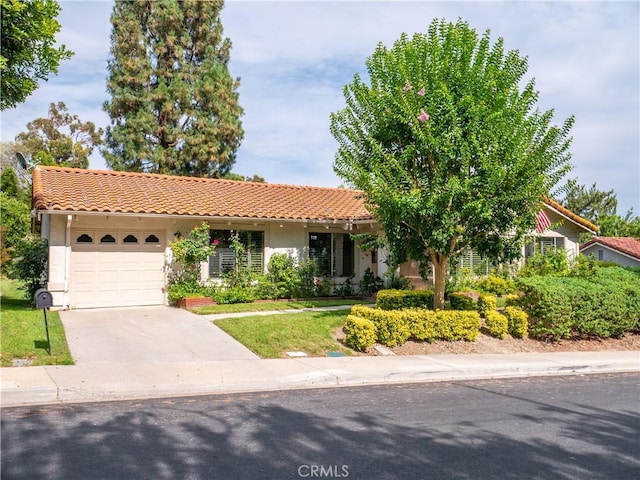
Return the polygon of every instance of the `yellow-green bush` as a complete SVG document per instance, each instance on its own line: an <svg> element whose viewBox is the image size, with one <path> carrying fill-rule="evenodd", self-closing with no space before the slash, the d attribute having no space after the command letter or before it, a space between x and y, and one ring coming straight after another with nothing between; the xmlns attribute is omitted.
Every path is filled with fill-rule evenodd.
<svg viewBox="0 0 640 480"><path fill-rule="evenodd" d="M522 338L528 334L528 315L521 308L509 306L504 309L504 314L507 318L508 322L508 331L514 338Z"/></svg>
<svg viewBox="0 0 640 480"><path fill-rule="evenodd" d="M494 310L486 313L485 324L491 336L495 337L500 339L505 337L508 331L508 321L506 316Z"/></svg>
<svg viewBox="0 0 640 480"><path fill-rule="evenodd" d="M376 342L376 326L371 320L353 315L348 315L344 329L346 335L345 340L345 344L358 351L364 351Z"/></svg>
<svg viewBox="0 0 640 480"><path fill-rule="evenodd" d="M376 295L376 306L381 309L386 310L399 310L405 308L433 308L434 292L431 290L405 290L387 289L378 291Z"/></svg>
<svg viewBox="0 0 640 480"><path fill-rule="evenodd" d="M477 309L481 316L486 316L487 312L495 310L497 307L497 301L495 295L482 295L478 298L477 305Z"/></svg>
<svg viewBox="0 0 640 480"><path fill-rule="evenodd" d="M472 342L478 337L481 324L480 315L475 311L436 311L418 308L390 311L357 305L351 309L351 315L362 317L370 320L375 324L377 341L388 346L400 345L410 338L429 341L438 340L454 341L464 339Z"/></svg>
<svg viewBox="0 0 640 480"><path fill-rule="evenodd" d="M465 293L458 292L447 295L452 309L455 310L467 311L476 310L475 302L473 296L472 298L473 292Z"/></svg>
<svg viewBox="0 0 640 480"><path fill-rule="evenodd" d="M520 300L520 296L516 294L505 295L505 305L508 306L518 306L519 300Z"/></svg>

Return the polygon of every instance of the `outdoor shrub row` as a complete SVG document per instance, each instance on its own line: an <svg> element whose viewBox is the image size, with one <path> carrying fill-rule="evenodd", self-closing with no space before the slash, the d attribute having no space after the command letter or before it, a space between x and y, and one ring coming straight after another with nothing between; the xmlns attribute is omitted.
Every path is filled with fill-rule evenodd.
<svg viewBox="0 0 640 480"><path fill-rule="evenodd" d="M350 318L358 318L368 320L375 326L375 340L369 346L376 342L392 347L403 344L410 338L429 341L438 340L447 340L451 341L462 340L474 341L478 337L481 324L480 315L475 311L436 311L420 308L414 308L390 311L377 308L372 308L362 305L355 305L351 310ZM362 338L369 338L367 332L370 327L369 323L352 321L345 330L347 336L344 342L351 346L355 345L362 346Z"/></svg>
<svg viewBox="0 0 640 480"><path fill-rule="evenodd" d="M519 279L519 286L524 295L518 302L529 315L529 334L534 337L559 339L597 337L605 338L622 336L627 332L640 330L640 271L618 267L600 268L590 279L570 277L536 276Z"/></svg>
<svg viewBox="0 0 640 480"><path fill-rule="evenodd" d="M491 336L501 339L505 337L508 331L508 321L506 316L494 310L486 312L485 318L485 325Z"/></svg>
<svg viewBox="0 0 640 480"><path fill-rule="evenodd" d="M528 335L528 317L526 313L518 307L508 306L504 310L504 315L506 316L508 323L508 330L509 334L516 338L522 338Z"/></svg>
<svg viewBox="0 0 640 480"><path fill-rule="evenodd" d="M376 306L383 310L397 310L405 308L411 308L415 307L422 308L433 308L434 292L431 290L409 290L387 289L378 291L376 298Z"/></svg>
<svg viewBox="0 0 640 480"><path fill-rule="evenodd" d="M477 305L477 309L481 316L486 316L487 312L494 311L497 307L497 301L495 295L482 295L478 298Z"/></svg>
<svg viewBox="0 0 640 480"><path fill-rule="evenodd" d="M376 326L371 320L353 315L348 315L344 329L346 335L345 342L348 346L358 351L364 351L376 342Z"/></svg>
<svg viewBox="0 0 640 480"><path fill-rule="evenodd" d="M462 293L450 293L448 297L452 310L476 310L475 300L470 296Z"/></svg>

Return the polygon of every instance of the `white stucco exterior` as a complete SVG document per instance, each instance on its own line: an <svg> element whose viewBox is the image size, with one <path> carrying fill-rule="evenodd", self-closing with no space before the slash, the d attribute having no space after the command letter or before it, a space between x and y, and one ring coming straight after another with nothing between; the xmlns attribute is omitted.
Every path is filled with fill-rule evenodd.
<svg viewBox="0 0 640 480"><path fill-rule="evenodd" d="M149 304L167 304L166 289L171 257L170 243L178 232L184 235L204 221L213 230L254 231L264 233L263 264L265 271L272 255L278 253L288 254L298 262L307 258L310 232L341 234L371 232L371 225L354 225L343 222L321 223L294 221L245 220L230 220L149 215L77 213L73 214L42 212L40 217L42 237L47 239L50 246L47 289L52 293L55 307L61 309ZM384 255L379 255L375 267L371 262L371 252L360 249L356 244L354 250L354 284L358 284L366 269L370 268L381 275L385 272ZM208 263L202 263L202 279L206 281L209 277ZM158 244L146 244L143 239L157 236ZM342 283L348 277L334 276L333 282ZM125 238L135 238L139 243L126 245ZM101 239L110 240L114 239L113 244L102 243ZM91 238L91 243L79 242ZM157 288L157 296L150 291Z"/></svg>
<svg viewBox="0 0 640 480"><path fill-rule="evenodd" d="M596 259L601 261L612 262L625 267L640 267L640 260L622 252L616 250L608 246L597 243L594 243L582 249L582 255L591 255Z"/></svg>

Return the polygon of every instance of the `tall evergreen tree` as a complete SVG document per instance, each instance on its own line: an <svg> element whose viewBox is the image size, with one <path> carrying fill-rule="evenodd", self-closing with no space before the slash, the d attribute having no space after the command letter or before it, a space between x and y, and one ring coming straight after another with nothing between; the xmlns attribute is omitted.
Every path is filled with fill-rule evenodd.
<svg viewBox="0 0 640 480"><path fill-rule="evenodd" d="M235 154L244 134L240 120L243 111L238 102L239 79L230 77L228 66L231 43L228 38L223 38L223 29L219 16L224 2L191 0L125 1L117 0L112 13L111 58L108 64L109 74L107 88L112 98L103 105L112 120L106 132L106 147L103 152L107 163L113 169L120 170L209 177L221 177L229 172L235 161Z"/></svg>

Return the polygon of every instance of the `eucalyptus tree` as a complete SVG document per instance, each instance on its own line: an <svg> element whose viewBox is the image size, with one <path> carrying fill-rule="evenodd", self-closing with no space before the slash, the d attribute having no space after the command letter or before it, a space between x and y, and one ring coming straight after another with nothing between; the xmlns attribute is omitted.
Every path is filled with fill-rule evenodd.
<svg viewBox="0 0 640 480"><path fill-rule="evenodd" d="M126 1L116 0L112 13L111 58L108 62L107 89L112 98L103 105L112 122L106 132L106 147L103 151L107 165L116 170L136 171L209 177L221 177L231 171L243 134L240 118L243 112L238 100L239 79L232 78L228 70L231 42L223 36L223 28L219 16L224 2L220 0L204 1L192 0Z"/></svg>
<svg viewBox="0 0 640 480"><path fill-rule="evenodd" d="M346 106L331 115L331 131L339 145L334 164L337 174L362 191L366 203L384 231L384 239L396 264L412 258L424 265L431 261L434 269L435 308L444 308L444 286L450 260L470 247L485 257L503 262L520 256L522 240L534 227L545 196L570 168L570 130L575 120L571 116L559 126L553 124L553 110L541 112L535 105L538 99L534 79L525 81L528 65L527 59L514 50L505 52L502 37L492 42L488 29L481 37L462 20L452 23L434 19L426 34L402 35L389 49L380 43L366 62L368 82L356 74L352 82L344 87Z"/></svg>

